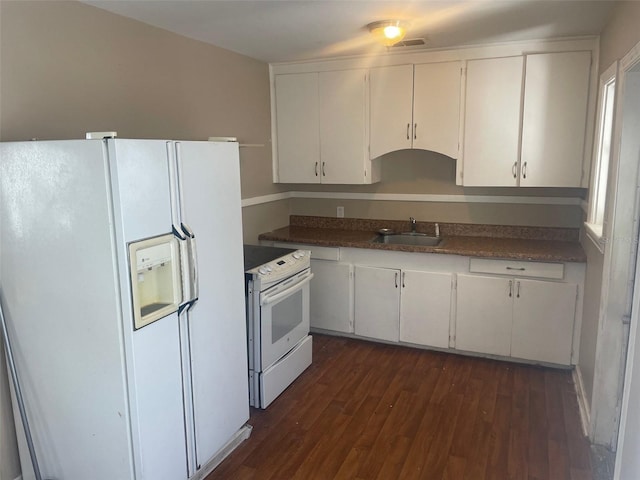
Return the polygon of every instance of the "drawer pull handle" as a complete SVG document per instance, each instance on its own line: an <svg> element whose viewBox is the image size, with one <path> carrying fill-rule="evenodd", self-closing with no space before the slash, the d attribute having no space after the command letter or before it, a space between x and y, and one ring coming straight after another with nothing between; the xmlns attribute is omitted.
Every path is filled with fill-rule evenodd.
<svg viewBox="0 0 640 480"><path fill-rule="evenodd" d="M511 267L507 266L506 269L508 270L523 271L527 270L523 267Z"/></svg>
<svg viewBox="0 0 640 480"><path fill-rule="evenodd" d="M512 297L513 293L513 282L511 279L509 282L509 292L508 296L511 297Z"/></svg>

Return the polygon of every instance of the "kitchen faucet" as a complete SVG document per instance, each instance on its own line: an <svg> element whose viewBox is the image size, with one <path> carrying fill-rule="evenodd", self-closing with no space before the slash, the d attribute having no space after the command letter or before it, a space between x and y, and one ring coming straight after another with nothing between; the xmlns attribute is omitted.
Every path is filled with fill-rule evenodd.
<svg viewBox="0 0 640 480"><path fill-rule="evenodd" d="M416 221L414 217L410 217L411 232L414 233L416 232Z"/></svg>

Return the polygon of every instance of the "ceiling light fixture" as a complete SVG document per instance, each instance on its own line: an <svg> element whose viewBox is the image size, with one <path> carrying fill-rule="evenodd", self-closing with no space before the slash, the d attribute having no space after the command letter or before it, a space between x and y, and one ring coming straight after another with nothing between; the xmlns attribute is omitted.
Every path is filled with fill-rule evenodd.
<svg viewBox="0 0 640 480"><path fill-rule="evenodd" d="M368 29L375 38L379 42L385 46L389 47L401 41L406 36L407 23L400 20L383 20L371 23L367 25Z"/></svg>

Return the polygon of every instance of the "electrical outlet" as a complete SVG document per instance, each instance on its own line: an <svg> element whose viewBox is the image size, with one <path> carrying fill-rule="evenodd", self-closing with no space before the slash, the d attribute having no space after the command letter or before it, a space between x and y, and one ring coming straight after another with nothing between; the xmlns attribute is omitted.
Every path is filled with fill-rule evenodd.
<svg viewBox="0 0 640 480"><path fill-rule="evenodd" d="M344 207L342 206L337 206L337 217L340 218L344 218Z"/></svg>

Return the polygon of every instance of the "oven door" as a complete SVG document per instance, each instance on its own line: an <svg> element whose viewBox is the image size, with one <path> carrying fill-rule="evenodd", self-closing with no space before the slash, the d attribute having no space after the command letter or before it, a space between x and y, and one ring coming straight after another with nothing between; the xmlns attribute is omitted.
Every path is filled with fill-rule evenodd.
<svg viewBox="0 0 640 480"><path fill-rule="evenodd" d="M309 268L302 272L260 293L260 308L261 364L258 371L264 371L287 353L301 340L309 334L309 281L314 277Z"/></svg>

